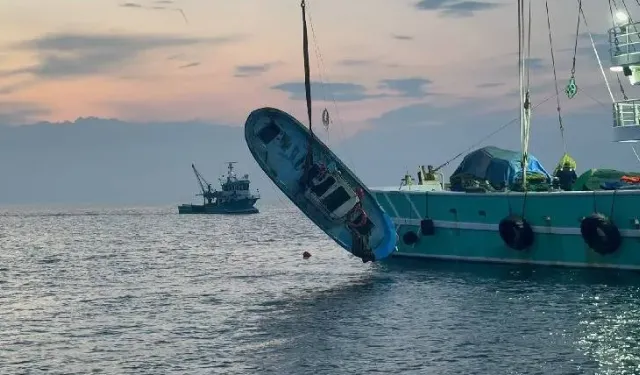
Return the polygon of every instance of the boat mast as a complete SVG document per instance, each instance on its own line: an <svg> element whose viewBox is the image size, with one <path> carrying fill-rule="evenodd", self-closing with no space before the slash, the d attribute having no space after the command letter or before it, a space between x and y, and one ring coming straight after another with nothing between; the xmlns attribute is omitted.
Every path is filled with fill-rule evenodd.
<svg viewBox="0 0 640 375"><path fill-rule="evenodd" d="M527 52L524 51L525 43L525 33L524 0L518 0L518 16L519 52L518 56L519 70L520 106L521 147L522 157L521 163L522 169L522 182L523 188L526 192L527 181L526 174L528 163L528 153L530 130L530 124L531 108L529 86L529 71L527 61L530 55L531 19L531 3L529 0L529 7L528 11L529 15L528 33L529 40ZM525 80L525 73L526 75L526 83Z"/></svg>
<svg viewBox="0 0 640 375"><path fill-rule="evenodd" d="M311 88L310 79L310 69L308 45L308 36L306 18L306 10L305 12L306 5L305 0L301 0L301 5L303 28L303 46L304 68L306 101L310 135L308 143L307 155L305 161L305 170L309 169L313 163L312 144L313 135L312 122Z"/></svg>

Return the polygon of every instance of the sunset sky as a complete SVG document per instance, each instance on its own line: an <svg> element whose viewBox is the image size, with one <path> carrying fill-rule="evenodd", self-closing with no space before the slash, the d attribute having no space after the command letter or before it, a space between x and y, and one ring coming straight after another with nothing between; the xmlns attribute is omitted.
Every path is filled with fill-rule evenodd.
<svg viewBox="0 0 640 375"><path fill-rule="evenodd" d="M194 162L209 178L224 173L224 160L238 160L240 170L250 173L253 186L266 193L275 189L247 152L241 128L252 109L274 105L307 123L304 97L300 0L0 0L0 146L0 175L9 176L0 187L0 202L33 202L37 195L44 202L140 202L144 201L171 202L193 199L195 183L190 166ZM417 165L442 165L446 177L453 172L467 152L487 144L518 151L521 147L518 123L517 2L510 0L307 0L312 78L313 84L314 122L321 130L321 112L326 106L333 120L328 130L317 133L368 186L397 186L404 173L415 173ZM576 64L577 96L569 101L563 91L571 75L578 0L549 0L549 4L565 136L560 138L544 0L533 0L531 80L533 111L530 151L551 171L566 149L577 160L579 173L591 168L638 170L638 161L629 144L612 143L611 101L584 23L580 25ZM610 71L607 32L612 23L607 0L583 0L584 11L616 100L623 99L615 74ZM639 89L621 77L626 93L631 98L640 96ZM633 17L640 16L640 6L626 0ZM38 192L45 180L49 195Z"/></svg>
<svg viewBox="0 0 640 375"><path fill-rule="evenodd" d="M302 81L301 24L299 0L129 0L0 0L0 24L4 25L0 38L0 123L20 124L39 120L72 121L81 116L113 117L129 121L171 121L201 119L220 124L242 125L249 111L259 106L277 106L303 119ZM363 128L386 113L420 103L455 108L460 111L513 110L517 115L517 54L517 10L515 1L499 0L309 0L308 11L322 56L324 89L314 87L317 121L325 105L336 119L333 103L321 101L334 95L346 133ZM550 0L550 7L558 75L562 91L569 77L578 1ZM544 1L533 2L532 84L537 102L553 92ZM585 28L582 24L577 67L578 84L593 98L610 103ZM610 24L608 5L604 1L583 0L589 27L598 41L604 64L608 64L605 33ZM581 107L599 105L584 95L562 105L568 113ZM310 35L313 81L320 81L314 42ZM556 110L551 101L538 110L550 113Z"/></svg>

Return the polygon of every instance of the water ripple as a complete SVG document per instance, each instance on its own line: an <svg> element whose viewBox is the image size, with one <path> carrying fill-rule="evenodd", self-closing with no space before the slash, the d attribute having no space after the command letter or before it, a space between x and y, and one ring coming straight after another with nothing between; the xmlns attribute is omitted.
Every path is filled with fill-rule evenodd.
<svg viewBox="0 0 640 375"><path fill-rule="evenodd" d="M281 205L262 208L262 214L240 217L176 215L175 208L102 208L0 209L0 348L0 362L7 373L214 374L633 374L640 368L640 289L635 274L590 272L505 266L481 266L410 261L365 265L336 246L295 209ZM314 254L310 260L302 260L301 253L306 250Z"/></svg>

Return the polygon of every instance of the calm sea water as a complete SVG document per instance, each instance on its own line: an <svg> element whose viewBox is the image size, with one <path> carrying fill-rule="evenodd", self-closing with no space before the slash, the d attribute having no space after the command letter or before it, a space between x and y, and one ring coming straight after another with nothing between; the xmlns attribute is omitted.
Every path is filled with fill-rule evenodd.
<svg viewBox="0 0 640 375"><path fill-rule="evenodd" d="M640 372L640 275L634 273L596 272L542 268L404 261L387 264L365 264L340 249L292 207L280 204L262 207L262 214L245 217L177 215L175 207L113 209L109 208L0 209L0 374L27 374L311 374L631 374ZM307 249L314 256L304 261L300 254Z"/></svg>

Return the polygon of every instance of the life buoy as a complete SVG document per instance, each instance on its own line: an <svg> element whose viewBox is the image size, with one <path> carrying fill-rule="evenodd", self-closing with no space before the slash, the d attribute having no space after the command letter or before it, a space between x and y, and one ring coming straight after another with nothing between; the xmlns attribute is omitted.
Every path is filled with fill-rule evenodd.
<svg viewBox="0 0 640 375"><path fill-rule="evenodd" d="M510 215L499 222L499 230L500 236L506 245L511 248L517 250L525 250L534 244L534 233L529 223L521 217L516 215Z"/></svg>
<svg viewBox="0 0 640 375"><path fill-rule="evenodd" d="M589 247L601 255L605 255L613 253L621 246L622 237L618 228L612 221L602 214L594 213L581 221L580 229L583 240Z"/></svg>
<svg viewBox="0 0 640 375"><path fill-rule="evenodd" d="M413 231L407 231L403 236L403 241L406 245L411 246L418 242L419 238L417 234Z"/></svg>

